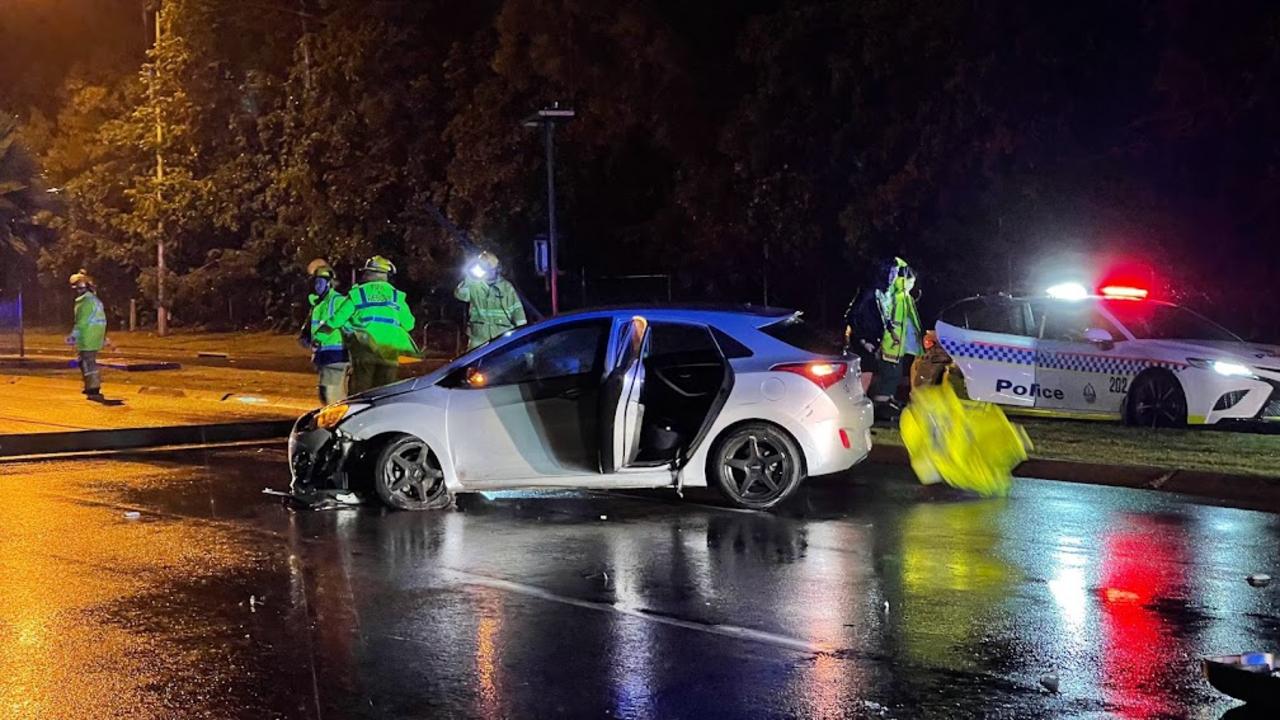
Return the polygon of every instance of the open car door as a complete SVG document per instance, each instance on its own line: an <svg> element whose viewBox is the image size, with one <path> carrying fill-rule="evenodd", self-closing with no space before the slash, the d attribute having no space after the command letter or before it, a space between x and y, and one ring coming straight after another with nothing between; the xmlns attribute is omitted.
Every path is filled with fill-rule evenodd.
<svg viewBox="0 0 1280 720"><path fill-rule="evenodd" d="M641 399L645 376L643 359L649 335L649 324L643 317L635 316L618 328L612 366L607 368L600 401L600 468L602 473L612 473L634 462L639 450L644 411Z"/></svg>

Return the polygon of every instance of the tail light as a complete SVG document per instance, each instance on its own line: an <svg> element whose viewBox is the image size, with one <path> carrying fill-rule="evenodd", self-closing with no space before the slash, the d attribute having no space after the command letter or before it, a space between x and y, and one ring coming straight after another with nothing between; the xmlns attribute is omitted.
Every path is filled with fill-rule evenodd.
<svg viewBox="0 0 1280 720"><path fill-rule="evenodd" d="M849 368L848 363L842 362L815 361L802 363L786 363L773 366L770 370L794 373L803 376L823 389L828 389L847 375Z"/></svg>

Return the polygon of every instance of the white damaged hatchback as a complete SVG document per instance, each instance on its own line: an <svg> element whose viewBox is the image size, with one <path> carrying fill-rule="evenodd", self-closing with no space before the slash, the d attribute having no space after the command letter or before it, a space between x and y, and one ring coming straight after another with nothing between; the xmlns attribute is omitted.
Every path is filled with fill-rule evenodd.
<svg viewBox="0 0 1280 720"><path fill-rule="evenodd" d="M838 357L816 343L796 312L760 309L624 308L568 314L514 331L447 364L431 374L367 392L302 416L296 424L288 447L295 495L303 496L330 491L372 491L385 503L400 510L447 507L453 493L515 488L570 488L603 489L713 486L738 508L769 509L787 499L807 476L846 471L870 451L871 405L860 389L857 360Z"/></svg>

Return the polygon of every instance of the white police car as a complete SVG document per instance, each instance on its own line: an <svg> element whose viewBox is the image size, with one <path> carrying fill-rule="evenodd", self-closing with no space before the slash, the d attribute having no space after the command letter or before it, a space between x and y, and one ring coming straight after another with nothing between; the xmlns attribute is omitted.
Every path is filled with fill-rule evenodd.
<svg viewBox="0 0 1280 720"><path fill-rule="evenodd" d="M1146 292L1131 288L1105 288L1103 295L1087 295L1082 288L1045 297L984 296L961 301L944 310L936 325L937 338L961 372L969 397L1041 414L1116 419L1142 426L1180 426L1186 424L1212 424L1225 420L1280 420L1280 348L1249 343L1191 310L1170 303L1146 299Z"/></svg>

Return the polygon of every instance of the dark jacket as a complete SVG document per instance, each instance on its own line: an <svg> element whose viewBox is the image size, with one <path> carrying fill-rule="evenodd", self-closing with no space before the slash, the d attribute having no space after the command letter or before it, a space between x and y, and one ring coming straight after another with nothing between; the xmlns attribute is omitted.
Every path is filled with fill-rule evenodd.
<svg viewBox="0 0 1280 720"><path fill-rule="evenodd" d="M851 350L862 353L861 341L869 342L878 348L884 333L884 324L876 300L874 288L867 287L863 289L847 308L845 316L846 337L850 339Z"/></svg>

